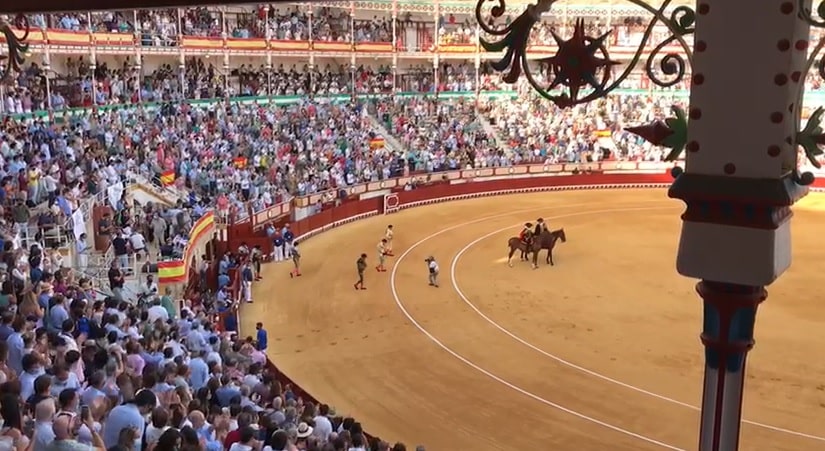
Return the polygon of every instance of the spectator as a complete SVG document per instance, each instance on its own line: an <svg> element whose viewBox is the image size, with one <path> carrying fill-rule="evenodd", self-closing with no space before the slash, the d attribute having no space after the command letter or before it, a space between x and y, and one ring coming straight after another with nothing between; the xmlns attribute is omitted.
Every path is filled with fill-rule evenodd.
<svg viewBox="0 0 825 451"><path fill-rule="evenodd" d="M148 414L155 408L157 401L155 394L151 390L143 389L138 392L133 399L127 400L125 404L116 407L110 412L103 431L103 441L107 448L115 446L119 443L121 431L125 429L134 429L135 435L133 450L140 451L145 428L146 426L143 417Z"/></svg>
<svg viewBox="0 0 825 451"><path fill-rule="evenodd" d="M263 323L259 322L256 325L257 334L256 335L256 349L262 352L266 351L268 343L267 332L263 327Z"/></svg>

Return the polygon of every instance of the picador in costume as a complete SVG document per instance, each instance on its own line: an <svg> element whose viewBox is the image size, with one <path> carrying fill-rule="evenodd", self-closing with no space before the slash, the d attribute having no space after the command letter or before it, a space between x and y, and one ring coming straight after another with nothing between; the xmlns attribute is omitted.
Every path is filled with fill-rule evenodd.
<svg viewBox="0 0 825 451"><path fill-rule="evenodd" d="M533 235L532 228L532 224L528 222L524 226L522 230L519 235L519 239L520 239L522 243L529 246L531 243Z"/></svg>

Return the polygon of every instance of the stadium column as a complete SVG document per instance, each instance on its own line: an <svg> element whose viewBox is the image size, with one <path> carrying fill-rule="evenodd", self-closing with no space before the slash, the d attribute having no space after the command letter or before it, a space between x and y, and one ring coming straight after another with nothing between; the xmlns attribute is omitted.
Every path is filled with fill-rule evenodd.
<svg viewBox="0 0 825 451"><path fill-rule="evenodd" d="M398 48L398 42L397 35L398 31L397 27L398 11L398 0L392 0L391 20L392 48L394 54Z"/></svg>
<svg viewBox="0 0 825 451"><path fill-rule="evenodd" d="M737 0L720 2L698 1L692 70L686 168L676 179L668 194L686 203L677 261L678 272L688 277L702 279L696 288L704 303L704 324L701 340L704 345L706 361L699 450L704 451L738 450L746 354L754 344L753 333L757 307L767 296L765 287L777 279L791 264L790 231L791 205L807 193L797 172L795 139L807 53L809 25L798 17L798 6L810 7L811 0L796 2ZM751 22L731 34L729 25L744 20Z"/></svg>
<svg viewBox="0 0 825 451"><path fill-rule="evenodd" d="M179 46L179 55L178 68L179 86L181 98L186 98L189 92L186 77L186 59L184 51L183 46ZM140 89L137 90L140 91Z"/></svg>
<svg viewBox="0 0 825 451"><path fill-rule="evenodd" d="M392 85L392 92L396 92L397 86L398 58L399 43L398 34L398 0L392 0L392 10L391 14L392 26L391 33L392 31L392 63L391 67Z"/></svg>

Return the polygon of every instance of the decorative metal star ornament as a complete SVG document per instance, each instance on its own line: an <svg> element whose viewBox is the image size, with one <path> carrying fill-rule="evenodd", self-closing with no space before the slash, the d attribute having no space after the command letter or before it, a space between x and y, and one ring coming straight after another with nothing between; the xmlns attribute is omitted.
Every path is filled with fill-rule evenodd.
<svg viewBox="0 0 825 451"><path fill-rule="evenodd" d="M528 58L529 37L536 24L541 21L543 14L552 13L552 7L557 0L538 0L529 6L514 20L506 26L495 26L495 21L503 16L506 10L506 0L477 0L475 15L479 26L484 33L499 38L493 41L480 39L481 46L488 52L504 52L503 58L491 63L494 69L504 73L502 80L508 83L515 83L522 76L536 93L559 106L564 107L586 103L602 98L617 88L629 77L640 62L652 84L664 87L673 86L683 80L692 59L692 51L685 38L694 33L696 15L692 7L684 6L671 7L672 0L662 0L660 6L654 8L644 0L626 0L631 3L650 12L654 16L647 23L643 37L630 61L611 73L617 62L611 60L605 42L607 34L596 37L586 36L583 21L577 21L573 35L568 41L553 33L559 51L549 58L535 60ZM671 33L657 44L653 42L654 28L664 25ZM533 70L540 66L547 72L547 82L542 81ZM681 47L684 57L677 52L670 51L673 46ZM563 86L567 92L552 91ZM487 7L490 14L484 14Z"/></svg>
<svg viewBox="0 0 825 451"><path fill-rule="evenodd" d="M796 139L797 144L802 147L809 162L816 168L821 168L821 164L817 158L825 153L820 146L825 144L825 136L821 124L823 114L825 114L825 109L819 107L812 113L803 130L797 132Z"/></svg>
<svg viewBox="0 0 825 451"><path fill-rule="evenodd" d="M625 130L641 137L655 145L672 149L664 159L666 161L676 161L684 150L687 142L687 120L686 115L683 109L677 106L672 106L671 109L674 113L674 117L670 117L662 121L656 121L650 124L626 128Z"/></svg>
<svg viewBox="0 0 825 451"><path fill-rule="evenodd" d="M610 76L610 68L620 63L608 59L605 47L605 39L610 35L609 31L596 38L588 37L585 32L585 22L581 19L577 19L572 37L566 41L553 31L552 35L557 45L557 52L553 57L539 59L538 62L548 65L548 73L553 77L547 90L552 90L560 86L564 86L568 88L567 98L574 105L579 98L580 89L589 87L596 91L602 90L605 82Z"/></svg>

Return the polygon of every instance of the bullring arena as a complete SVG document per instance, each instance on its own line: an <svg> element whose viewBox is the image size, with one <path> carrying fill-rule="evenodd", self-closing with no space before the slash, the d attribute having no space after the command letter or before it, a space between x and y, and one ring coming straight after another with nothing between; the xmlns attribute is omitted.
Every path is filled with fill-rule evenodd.
<svg viewBox="0 0 825 451"><path fill-rule="evenodd" d="M703 365L702 347L698 339L702 309L692 280L677 275L674 266L683 203L667 198L665 189L646 183L597 189L555 187L554 191L479 197L407 208L395 214L374 216L326 230L302 244L303 278L290 279L286 264L269 264L254 291L255 303L242 307L242 330L251 331L259 319L270 332L269 358L313 396L333 405L339 414L356 415L370 433L442 450L583 449L588 450L695 449ZM761 307L756 349L751 354L745 400L742 449L779 450L825 449L825 435L818 426L825 420L825 364L813 354L825 341L815 285L821 279L816 261L823 259L816 225L825 220L825 194L812 194L797 206L794 234L795 263L787 276L770 288L772 299ZM536 271L518 260L512 269L506 265L507 239L517 234L521 224L542 216L552 229L565 228L568 241L556 247L554 267L543 264ZM385 274L374 271L375 247L389 223L396 229L395 253ZM354 291L355 261L361 252L368 253L367 291ZM441 266L440 288L428 287L424 259L432 254ZM552 184L581 185L605 176L575 176ZM637 175L647 181L666 177Z"/></svg>

